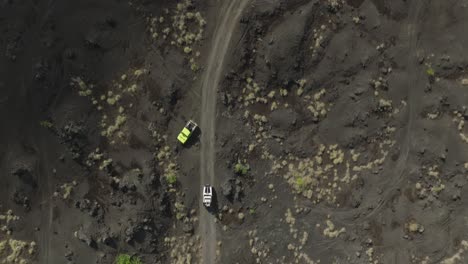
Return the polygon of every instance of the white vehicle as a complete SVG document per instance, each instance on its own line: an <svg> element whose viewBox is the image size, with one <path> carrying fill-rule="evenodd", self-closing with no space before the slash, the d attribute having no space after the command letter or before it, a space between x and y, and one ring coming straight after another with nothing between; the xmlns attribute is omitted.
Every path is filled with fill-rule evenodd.
<svg viewBox="0 0 468 264"><path fill-rule="evenodd" d="M212 187L209 185L205 185L203 188L203 203L206 207L210 207L211 205L213 192L212 194Z"/></svg>

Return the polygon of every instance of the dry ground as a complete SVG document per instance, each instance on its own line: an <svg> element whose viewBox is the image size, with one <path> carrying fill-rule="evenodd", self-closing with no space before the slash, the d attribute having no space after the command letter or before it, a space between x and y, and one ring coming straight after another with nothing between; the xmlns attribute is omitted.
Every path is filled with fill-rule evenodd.
<svg viewBox="0 0 468 264"><path fill-rule="evenodd" d="M468 246L466 205L468 133L465 126L468 80L465 30L468 1L376 0L277 1L269 0L233 1L46 1L4 1L0 3L0 116L4 121L0 133L0 263L113 263L117 254L137 255L145 263L320 263L465 263ZM217 204L210 216L200 205L200 187L209 180L217 190ZM177 143L176 136L188 118L200 123L200 130L185 147Z"/></svg>

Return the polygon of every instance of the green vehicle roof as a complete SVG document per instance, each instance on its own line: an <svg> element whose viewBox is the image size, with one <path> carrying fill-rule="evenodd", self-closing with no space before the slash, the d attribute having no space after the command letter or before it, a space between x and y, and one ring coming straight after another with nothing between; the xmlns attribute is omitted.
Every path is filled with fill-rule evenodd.
<svg viewBox="0 0 468 264"><path fill-rule="evenodd" d="M183 144L187 141L191 134L191 131L184 127L177 137L179 141Z"/></svg>

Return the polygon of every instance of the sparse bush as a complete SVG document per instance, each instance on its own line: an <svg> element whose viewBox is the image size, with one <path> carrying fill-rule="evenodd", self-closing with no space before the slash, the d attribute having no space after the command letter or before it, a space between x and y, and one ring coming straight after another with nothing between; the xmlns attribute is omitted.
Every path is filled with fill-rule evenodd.
<svg viewBox="0 0 468 264"><path fill-rule="evenodd" d="M185 218L187 215L186 209L184 204L181 202L176 202L174 205L176 214L176 218L177 220L181 220Z"/></svg>
<svg viewBox="0 0 468 264"><path fill-rule="evenodd" d="M249 165L245 164L243 164L239 162L240 163L235 164L234 170L236 174L245 175L246 175L249 169L250 169Z"/></svg>
<svg viewBox="0 0 468 264"><path fill-rule="evenodd" d="M126 254L120 254L116 257L115 264L143 264L143 262L137 257L131 257L130 255Z"/></svg>

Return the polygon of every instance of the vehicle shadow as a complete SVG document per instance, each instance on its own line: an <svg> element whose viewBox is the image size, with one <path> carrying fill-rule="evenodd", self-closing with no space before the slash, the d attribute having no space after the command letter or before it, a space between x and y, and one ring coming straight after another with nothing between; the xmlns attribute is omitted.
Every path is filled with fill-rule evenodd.
<svg viewBox="0 0 468 264"><path fill-rule="evenodd" d="M217 195L215 188L212 188L212 199L211 206L207 208L208 212L216 217L217 217L219 210L219 206L218 202Z"/></svg>

